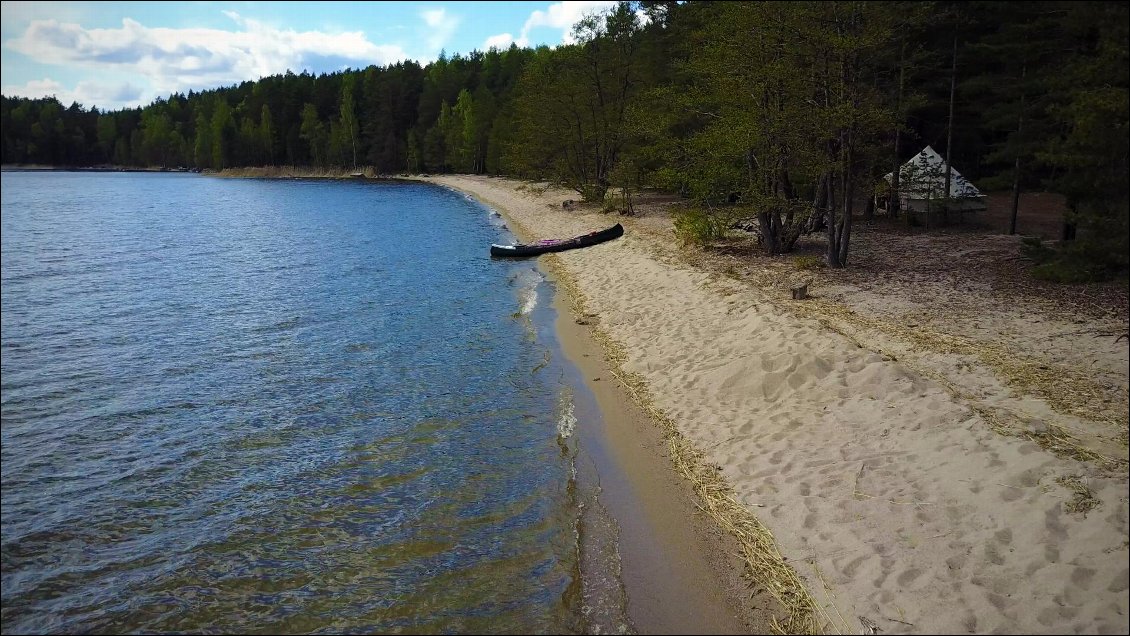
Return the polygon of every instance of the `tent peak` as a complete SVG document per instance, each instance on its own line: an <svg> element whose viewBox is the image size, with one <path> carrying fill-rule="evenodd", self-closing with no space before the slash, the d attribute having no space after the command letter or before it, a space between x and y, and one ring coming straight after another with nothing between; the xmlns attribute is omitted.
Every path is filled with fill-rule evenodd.
<svg viewBox="0 0 1130 636"><path fill-rule="evenodd" d="M918 199L933 199L946 198L943 193L945 189L945 160L928 144L923 150L909 160L899 169L900 189L906 197ZM949 198L973 198L983 196L981 192L967 180L952 166L952 165L949 168L950 178ZM890 183L893 179L893 173L888 173L884 178Z"/></svg>

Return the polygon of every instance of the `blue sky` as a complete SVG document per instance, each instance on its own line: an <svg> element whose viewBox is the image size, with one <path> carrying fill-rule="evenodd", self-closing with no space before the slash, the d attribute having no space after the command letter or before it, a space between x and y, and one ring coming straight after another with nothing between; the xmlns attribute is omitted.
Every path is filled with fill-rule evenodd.
<svg viewBox="0 0 1130 636"><path fill-rule="evenodd" d="M569 41L570 26L586 14L615 4L601 1L519 2L1 2L0 69L4 96L41 97L54 94L66 106L75 100L87 108L113 109L143 105L168 94L225 86L291 70L318 73L392 63L406 58L429 63L443 50L450 55L516 43L520 46L556 45Z"/></svg>

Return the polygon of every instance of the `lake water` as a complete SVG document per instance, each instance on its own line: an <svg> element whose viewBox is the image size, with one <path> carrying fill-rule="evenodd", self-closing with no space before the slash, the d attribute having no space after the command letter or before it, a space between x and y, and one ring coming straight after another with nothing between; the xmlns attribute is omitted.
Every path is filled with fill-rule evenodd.
<svg viewBox="0 0 1130 636"><path fill-rule="evenodd" d="M513 238L490 210L458 193L426 184L222 179L186 174L4 172L2 186L2 612L4 632L575 632L620 630L628 627L616 580L591 583L581 580L581 511L591 496L575 476L576 374L560 356L552 327L551 288L532 261L491 260L488 245Z"/></svg>

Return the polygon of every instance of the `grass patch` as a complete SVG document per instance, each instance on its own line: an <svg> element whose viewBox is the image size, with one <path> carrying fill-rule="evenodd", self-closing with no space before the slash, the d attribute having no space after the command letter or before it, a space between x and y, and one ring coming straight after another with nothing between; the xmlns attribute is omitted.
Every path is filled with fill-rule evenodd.
<svg viewBox="0 0 1130 636"><path fill-rule="evenodd" d="M798 269L805 270L810 270L820 268L825 266L823 259L817 256L811 255L803 255L795 258L794 260L794 264Z"/></svg>

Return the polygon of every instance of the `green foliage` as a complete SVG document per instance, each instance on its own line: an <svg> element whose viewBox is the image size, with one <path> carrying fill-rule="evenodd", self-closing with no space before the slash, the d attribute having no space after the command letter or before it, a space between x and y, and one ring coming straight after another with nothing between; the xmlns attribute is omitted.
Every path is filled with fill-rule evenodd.
<svg viewBox="0 0 1130 636"><path fill-rule="evenodd" d="M816 230L827 216L830 246L829 261L839 267L846 262L853 194L868 187L878 149L895 123L894 112L873 80L882 71L883 49L894 43L899 15L885 4L852 2L783 2L779 3L711 3L701 9L702 16L691 36L697 45L686 52L687 90L668 92L686 116L668 118L668 126L686 129L680 172L686 192L703 203L739 200L753 207L761 222L760 240L767 251L776 254L791 250L799 236Z"/></svg>
<svg viewBox="0 0 1130 636"><path fill-rule="evenodd" d="M514 116L511 142L505 154L506 162L522 176L552 179L574 188L588 200L602 201L604 192L610 184L610 174L627 145L627 125L629 108L639 91L636 79L640 72L639 48L641 31L637 18L628 3L622 2L604 15L590 14L575 25L573 33L577 43L552 49L539 48L515 87Z"/></svg>
<svg viewBox="0 0 1130 636"><path fill-rule="evenodd" d="M1130 185L1126 176L1130 171L1130 76L1127 72L1130 44L1130 7L1125 3L1080 3L1068 5L1063 25L1076 52L1048 75L1051 91L1049 111L1064 131L1039 157L1056 170L1053 182L1055 189L1066 195L1072 210L1066 221L1075 227L1077 238L1064 246L1056 260L1037 269L1037 274L1059 280L1094 280L1112 277L1127 272L1130 249Z"/></svg>
<svg viewBox="0 0 1130 636"><path fill-rule="evenodd" d="M359 131L359 126L356 115L354 88L356 75L347 75L343 78L339 112L339 137L334 135L343 150L348 147L350 159L349 165L354 168L357 166L357 146Z"/></svg>
<svg viewBox="0 0 1130 636"><path fill-rule="evenodd" d="M300 137L309 144L309 156L313 157L315 165L325 166L326 148L327 135L324 124L319 118L315 105L307 102L303 107L301 116Z"/></svg>
<svg viewBox="0 0 1130 636"><path fill-rule="evenodd" d="M196 134L193 149L193 165L198 168L211 168L212 154L211 129L209 123L209 119L202 111L198 113L196 120Z"/></svg>
<svg viewBox="0 0 1130 636"><path fill-rule="evenodd" d="M232 156L235 137L235 124L230 107L225 100L219 98L213 112L210 134L212 154L212 167L216 169L227 167ZM138 154L134 153L135 159Z"/></svg>
<svg viewBox="0 0 1130 636"><path fill-rule="evenodd" d="M270 109L268 104L263 104L260 115L260 124L258 130L258 135L256 142L260 163L266 163L269 165L275 165L275 134L273 120Z"/></svg>

